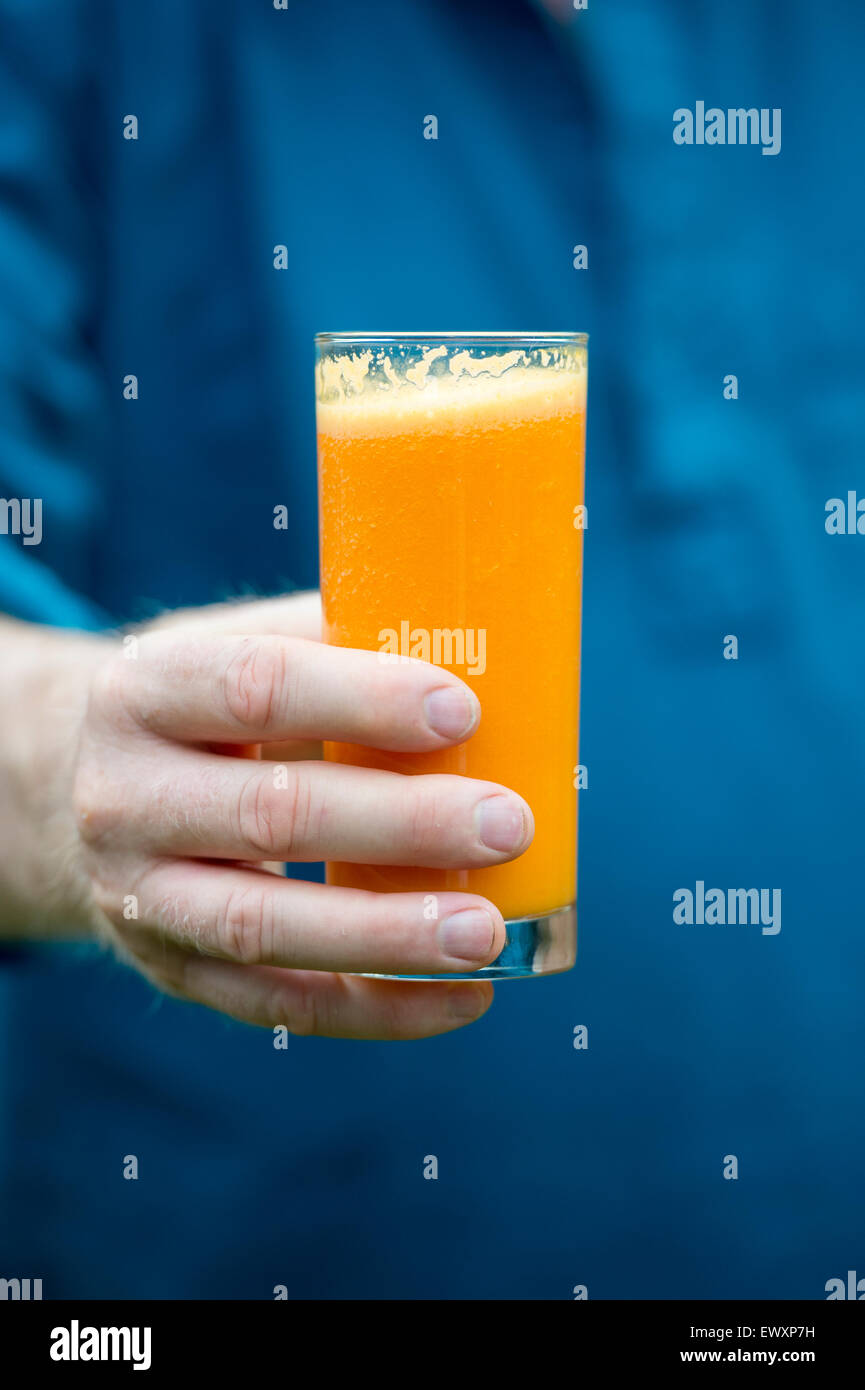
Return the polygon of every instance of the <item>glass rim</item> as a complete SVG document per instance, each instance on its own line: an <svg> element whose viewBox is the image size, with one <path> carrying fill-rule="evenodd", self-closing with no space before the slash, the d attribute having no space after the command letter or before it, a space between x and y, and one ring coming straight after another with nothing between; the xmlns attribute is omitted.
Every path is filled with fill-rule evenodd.
<svg viewBox="0 0 865 1390"><path fill-rule="evenodd" d="M541 346L564 344L584 346L588 344L589 333L568 331L550 332L493 332L437 331L425 333L415 331L409 332L320 332L313 335L316 345L360 345L371 346L400 344L409 346L463 344Z"/></svg>

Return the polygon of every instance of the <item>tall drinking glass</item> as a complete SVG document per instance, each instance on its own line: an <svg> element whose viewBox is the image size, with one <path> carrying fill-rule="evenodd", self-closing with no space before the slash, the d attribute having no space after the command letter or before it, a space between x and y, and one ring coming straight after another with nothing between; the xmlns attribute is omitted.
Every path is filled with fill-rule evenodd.
<svg viewBox="0 0 865 1390"><path fill-rule="evenodd" d="M458 978L506 978L551 973L571 968L576 956L576 863L579 691L587 341L585 334L322 333L316 339L321 584L326 642L377 651L386 662L418 658L439 664L463 679L479 697L483 713L476 734L458 747L435 753L396 753L339 743L325 745L326 759L407 774L447 773L494 781L518 792L533 808L535 833L531 846L512 863L487 868L450 870L329 863L327 882L376 891L417 891L435 913L435 894L445 890L477 892L495 903L507 922L507 945L492 965Z"/></svg>

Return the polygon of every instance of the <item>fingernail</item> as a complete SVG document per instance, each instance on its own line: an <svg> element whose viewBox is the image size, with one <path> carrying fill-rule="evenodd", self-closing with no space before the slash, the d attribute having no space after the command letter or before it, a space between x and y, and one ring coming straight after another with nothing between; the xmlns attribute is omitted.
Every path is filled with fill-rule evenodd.
<svg viewBox="0 0 865 1390"><path fill-rule="evenodd" d="M482 844L491 849L503 852L512 852L521 847L527 837L527 819L522 803L514 798L506 795L497 795L483 799L476 807L478 836Z"/></svg>
<svg viewBox="0 0 865 1390"><path fill-rule="evenodd" d="M484 960L489 954L493 943L495 927L491 915L483 909L469 908L457 912L445 918L440 924L438 930L439 947L444 955L470 962Z"/></svg>
<svg viewBox="0 0 865 1390"><path fill-rule="evenodd" d="M424 702L425 717L430 728L438 735L450 739L464 738L473 730L479 715L479 703L475 696L467 688L447 686L438 688L428 693Z"/></svg>
<svg viewBox="0 0 865 1390"><path fill-rule="evenodd" d="M487 995L480 987L468 985L450 986L448 993L448 1005L451 1016L462 1021L467 1021L479 1017L486 1009L488 1001Z"/></svg>

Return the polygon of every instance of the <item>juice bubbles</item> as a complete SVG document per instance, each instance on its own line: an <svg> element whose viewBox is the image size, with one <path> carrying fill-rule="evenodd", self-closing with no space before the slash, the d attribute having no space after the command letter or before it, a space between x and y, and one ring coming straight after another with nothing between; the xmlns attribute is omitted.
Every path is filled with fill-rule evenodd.
<svg viewBox="0 0 865 1390"><path fill-rule="evenodd" d="M512 863L484 869L439 870L329 863L327 882L379 891L467 890L489 897L507 920L537 918L573 904L576 894L578 720L584 439L587 369L585 338L565 334L540 337L441 335L382 337L322 335L317 373L321 578L325 640L341 646L373 649L390 662L413 656L441 664L469 684L482 704L481 726L465 744L442 752L420 754L383 752L346 744L326 744L327 759L406 773L456 773L500 783L524 796L535 816L535 837L527 852Z"/></svg>

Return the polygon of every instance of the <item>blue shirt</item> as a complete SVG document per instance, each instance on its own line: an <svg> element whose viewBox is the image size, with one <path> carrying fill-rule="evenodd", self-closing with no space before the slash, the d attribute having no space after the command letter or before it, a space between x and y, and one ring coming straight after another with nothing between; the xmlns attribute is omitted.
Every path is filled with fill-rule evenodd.
<svg viewBox="0 0 865 1390"><path fill-rule="evenodd" d="M0 606L35 622L98 628L171 607L317 582L311 335L321 328L577 328L591 333L586 566L578 966L563 978L501 985L484 1021L450 1036L401 1046L299 1038L277 1051L271 1034L166 998L94 947L6 948L0 960L0 1274L43 1277L45 1296L270 1298L279 1284L293 1297L569 1298L579 1284L593 1297L823 1297L825 1282L865 1259L861 863L865 760L862 618L865 538L826 534L825 501L865 487L862 460L861 162L848 140L865 16L845 5L816 32L809 0L789 0L781 27L754 4L628 3L555 13L521 0L383 0L371 9L330 0L284 10L212 0L118 6L4 2L0 92L0 494L45 499L42 545L0 536ZM782 931L675 923L673 893L695 883L782 889ZM782 150L673 143L673 111L696 104L783 110ZM139 1157L138 1181L122 1178L127 1154ZM272 527L276 505L288 506L288 531ZM138 140L122 138L127 115L138 116ZM422 1176L428 1154L439 1158L438 1180ZM738 637L738 660L723 658L726 636Z"/></svg>

